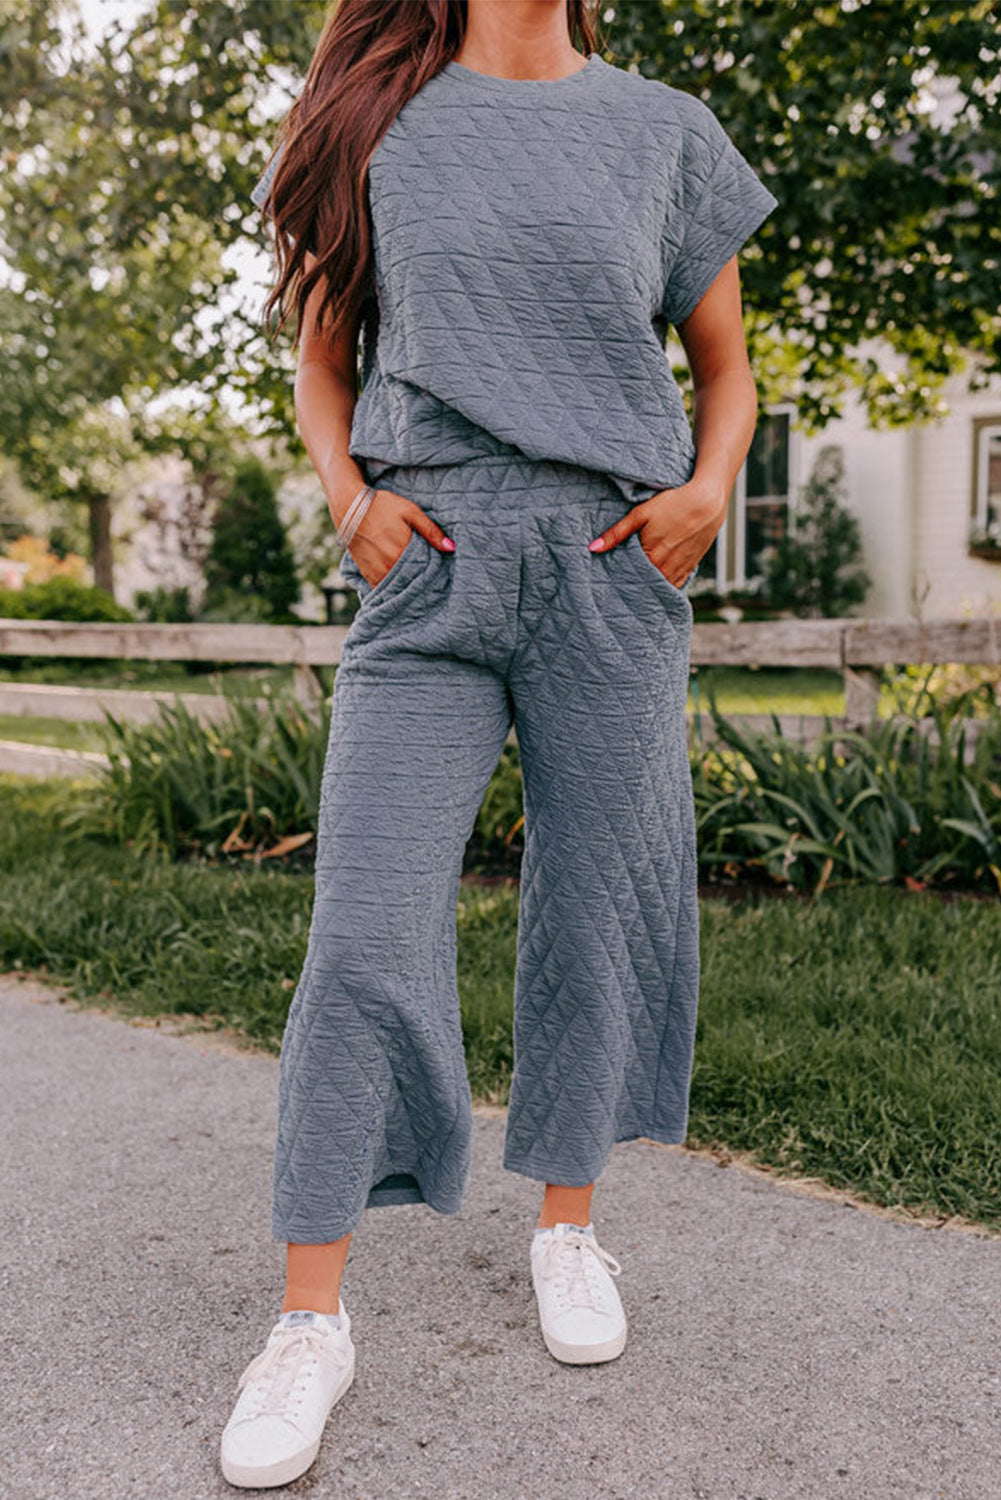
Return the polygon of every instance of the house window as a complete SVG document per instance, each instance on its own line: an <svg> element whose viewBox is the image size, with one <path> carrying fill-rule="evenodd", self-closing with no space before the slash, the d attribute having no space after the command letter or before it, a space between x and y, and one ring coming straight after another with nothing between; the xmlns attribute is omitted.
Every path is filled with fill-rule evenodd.
<svg viewBox="0 0 1001 1500"><path fill-rule="evenodd" d="M747 581L762 573L761 556L765 549L779 542L786 535L790 493L789 434L790 418L787 412L767 413L758 423L745 464L743 518L743 575Z"/></svg>
<svg viewBox="0 0 1001 1500"><path fill-rule="evenodd" d="M974 499L974 523L977 531L1001 538L1001 422L992 420L978 424L975 452Z"/></svg>
<svg viewBox="0 0 1001 1500"><path fill-rule="evenodd" d="M759 416L749 453L735 480L732 498L723 524L700 565L700 578L713 581L720 593L752 581L762 573L762 552L786 534L800 464L799 437L792 425L796 407L791 403L773 408Z"/></svg>

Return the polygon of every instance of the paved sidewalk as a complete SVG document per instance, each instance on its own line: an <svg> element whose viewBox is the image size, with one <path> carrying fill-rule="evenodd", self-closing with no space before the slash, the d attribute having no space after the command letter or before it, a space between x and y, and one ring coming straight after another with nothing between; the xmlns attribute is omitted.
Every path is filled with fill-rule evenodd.
<svg viewBox="0 0 1001 1500"><path fill-rule="evenodd" d="M538 1330L526 1254L540 1189L500 1167L503 1116L477 1113L473 1171L462 1213L446 1217L412 1204L369 1211L357 1233L343 1286L358 1350L356 1384L332 1414L317 1464L283 1494L382 1500L547 1500L570 1493L594 1500L885 1500L996 1500L1001 1493L1001 1240L894 1221L680 1149L636 1141L616 1147L594 1199L598 1236L623 1264L619 1287L632 1323L626 1353L608 1366L568 1368L548 1356ZM202 1500L235 1495L216 1470L217 1439L235 1397L235 1380L278 1315L283 1249L270 1240L268 1208L277 1062L56 1003L37 983L0 975L3 1287L0 1417L3 1495L22 1500Z"/></svg>

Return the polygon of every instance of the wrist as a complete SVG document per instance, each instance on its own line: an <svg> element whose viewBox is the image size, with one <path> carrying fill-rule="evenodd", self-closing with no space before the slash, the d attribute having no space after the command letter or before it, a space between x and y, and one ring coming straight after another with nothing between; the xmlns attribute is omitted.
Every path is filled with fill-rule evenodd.
<svg viewBox="0 0 1001 1500"><path fill-rule="evenodd" d="M330 478L327 487L327 501L330 514L335 526L339 527L346 513L359 492L368 482L365 475L357 465L352 463L350 467L346 466Z"/></svg>
<svg viewBox="0 0 1001 1500"><path fill-rule="evenodd" d="M365 482L357 492L336 524L336 540L344 548L349 549L352 541L374 499L377 492L372 484Z"/></svg>
<svg viewBox="0 0 1001 1500"><path fill-rule="evenodd" d="M728 508L731 486L725 475L696 472L686 486L693 504L704 513L707 519L721 521L725 516Z"/></svg>

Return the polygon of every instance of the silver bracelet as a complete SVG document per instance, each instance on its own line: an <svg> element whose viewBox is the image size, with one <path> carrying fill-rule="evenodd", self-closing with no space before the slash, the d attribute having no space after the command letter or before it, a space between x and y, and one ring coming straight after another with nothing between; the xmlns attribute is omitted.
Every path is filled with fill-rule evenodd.
<svg viewBox="0 0 1001 1500"><path fill-rule="evenodd" d="M336 536L339 543L343 546L347 546L354 534L375 493L373 485L365 484L352 500L336 530Z"/></svg>
<svg viewBox="0 0 1001 1500"><path fill-rule="evenodd" d="M336 539L341 546L347 547L372 501L376 492L374 486L366 483L353 499L336 530Z"/></svg>

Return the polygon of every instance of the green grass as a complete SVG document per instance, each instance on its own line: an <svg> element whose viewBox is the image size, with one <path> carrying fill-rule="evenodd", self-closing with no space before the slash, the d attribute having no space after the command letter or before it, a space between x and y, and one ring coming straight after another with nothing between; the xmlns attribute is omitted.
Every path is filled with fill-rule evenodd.
<svg viewBox="0 0 1001 1500"><path fill-rule="evenodd" d="M0 667L0 683L25 683L152 692L213 695L225 691L235 697L264 697L268 692L291 688L293 675L291 667L255 667L187 673L180 664L138 661L118 663L99 661L68 663L60 660L49 663L30 663L30 669L19 671L6 664ZM104 719L78 721L34 715L0 715L0 740L17 741L63 749L105 752ZM333 670L324 668L320 676L328 694L332 688Z"/></svg>
<svg viewBox="0 0 1001 1500"><path fill-rule="evenodd" d="M699 667L689 689L689 708L694 708L696 685L699 698L707 702L710 690L714 691L721 711L726 714L765 713L816 715L842 715L845 710L844 682L840 673L821 669L732 667Z"/></svg>
<svg viewBox="0 0 1001 1500"><path fill-rule="evenodd" d="M700 1009L688 1142L746 1152L781 1171L815 1176L881 1204L1001 1226L1001 905L992 901L863 887L830 890L816 903L794 898L706 899L702 904ZM117 1004L138 1015L201 1015L206 1025L228 1025L274 1051L305 952L313 890L313 877L260 868L228 868L140 859L129 850L60 840L52 811L66 786L0 778L0 969L43 969L84 1001ZM511 1014L518 894L515 886L464 886L458 912L460 993L471 1083L476 1097L504 1102L511 1071Z"/></svg>
<svg viewBox="0 0 1001 1500"><path fill-rule="evenodd" d="M214 693L220 691L218 678L223 677L232 690L256 694L267 684L277 686L291 681L293 668L287 666L237 666L221 669L216 666L208 666L201 670L188 671L183 664L166 661L55 658L49 659L35 658L12 665L10 658L0 660L0 683L24 683L190 693Z"/></svg>
<svg viewBox="0 0 1001 1500"><path fill-rule="evenodd" d="M847 1188L878 1202L967 1217L1001 1227L1001 905L968 897L946 902L934 896L870 887L831 891L813 906L802 900L772 900L730 908L716 900L702 903L700 1016L689 1136L694 1145L716 1143L755 1153L760 1160Z"/></svg>
<svg viewBox="0 0 1001 1500"><path fill-rule="evenodd" d="M77 751L103 751L104 747L98 724L93 721L78 721L46 718L40 716L0 714L0 740L15 741Z"/></svg>
<svg viewBox="0 0 1001 1500"><path fill-rule="evenodd" d="M767 713L772 708L780 714L836 715L844 712L844 687L839 673L813 669L712 668L699 668L697 688L693 679L688 698L689 710L707 701L710 686L714 686L723 713ZM138 661L118 664L102 662L59 663L34 663L31 670L16 671L0 665L0 682L27 681L85 687L133 688L150 692L213 693L221 690L218 673L190 674L170 663ZM61 720L0 715L0 739L20 740L72 749L103 749L102 740L91 724L77 725ZM262 696L269 687L275 690L291 683L290 667L229 669L224 675L228 690ZM333 670L325 674L327 692L332 686Z"/></svg>

